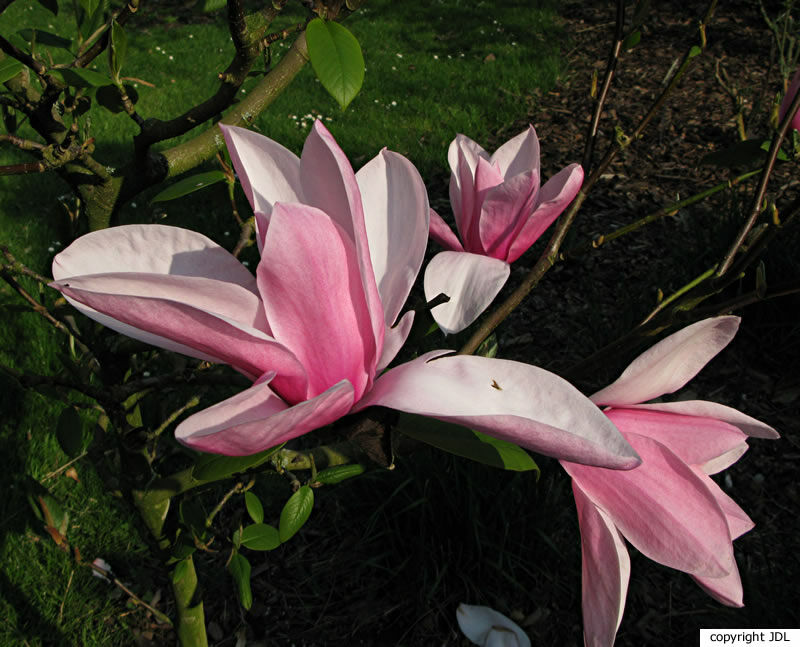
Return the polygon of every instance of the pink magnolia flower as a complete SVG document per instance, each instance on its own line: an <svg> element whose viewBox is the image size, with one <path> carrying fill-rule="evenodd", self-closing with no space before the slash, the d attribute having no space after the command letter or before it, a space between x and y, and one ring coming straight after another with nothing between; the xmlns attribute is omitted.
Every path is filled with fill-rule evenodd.
<svg viewBox="0 0 800 647"><path fill-rule="evenodd" d="M427 241L429 207L424 185L415 168L403 156L384 150L356 174L329 132L317 121L306 141L301 158L263 136L238 128L223 128L236 170L256 214L262 256L254 277L235 257L198 232L160 225L131 225L95 232L80 238L53 260L54 286L86 314L120 332L155 345L209 361L227 363L255 381L250 388L183 421L176 430L178 441L201 451L232 455L254 454L370 406L383 406L466 425L543 453L608 467L631 468L639 461L612 423L586 398L565 381L541 369L516 362L430 353L380 374L399 351L410 329L413 313L398 317L421 265Z"/></svg>
<svg viewBox="0 0 800 647"><path fill-rule="evenodd" d="M432 314L445 333L462 331L489 305L507 280L511 263L518 259L542 234L575 197L583 181L583 168L577 164L567 166L541 186L539 142L534 128L530 125L527 130L505 143L491 157L480 145L460 133L449 147L448 157L451 170L450 199L461 241L438 214L431 212L430 235L448 250L437 255L426 268L424 287L429 300L442 293L451 297L449 302L433 308Z"/></svg>
<svg viewBox="0 0 800 647"><path fill-rule="evenodd" d="M463 634L474 644L484 647L530 647L531 643L526 633L514 622L506 616L487 606L468 605L463 603L457 608L457 622Z"/></svg>
<svg viewBox="0 0 800 647"><path fill-rule="evenodd" d="M779 120L783 120L796 94L800 88L800 66L795 73L785 97L783 99L779 109ZM794 115L789 128L800 131L800 109Z"/></svg>
<svg viewBox="0 0 800 647"><path fill-rule="evenodd" d="M706 401L640 403L680 389L735 336L740 318L727 316L699 321L666 338L635 359L614 383L591 396L618 428L642 458L641 466L624 473L561 461L572 480L581 531L583 560L583 608L585 645L593 647L612 646L623 613L630 570L629 557L623 537L646 556L662 564L689 573L707 593L725 605L742 606L742 586L733 552L732 541L753 527L753 523L709 476L733 464L747 450L746 437L777 438L773 428L730 407Z"/></svg>

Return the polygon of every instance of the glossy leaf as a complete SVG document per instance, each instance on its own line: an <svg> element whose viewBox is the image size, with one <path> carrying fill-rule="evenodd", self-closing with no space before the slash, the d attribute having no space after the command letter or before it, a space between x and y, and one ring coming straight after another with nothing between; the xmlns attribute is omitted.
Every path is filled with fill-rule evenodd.
<svg viewBox="0 0 800 647"><path fill-rule="evenodd" d="M314 496L313 491L309 486L305 485L298 489L288 500L280 514L279 529L279 537L281 542L287 542L303 526L309 517L313 506Z"/></svg>
<svg viewBox="0 0 800 647"><path fill-rule="evenodd" d="M83 422L78 412L71 406L67 406L62 411L58 419L56 426L56 435L58 442L65 454L71 458L76 457L83 450Z"/></svg>
<svg viewBox="0 0 800 647"><path fill-rule="evenodd" d="M281 541L278 530L273 526L261 523L256 523L246 527L241 531L240 540L242 545L252 550L266 551L273 550L281 544Z"/></svg>
<svg viewBox="0 0 800 647"><path fill-rule="evenodd" d="M237 552L233 554L227 568L233 579L236 587L237 595L243 607L249 610L252 605L253 600L250 582L251 568L249 561L244 556Z"/></svg>
<svg viewBox="0 0 800 647"><path fill-rule="evenodd" d="M309 23L306 30L309 58L316 74L323 86L340 105L343 111L358 93L363 83L365 65L360 45L352 33L339 23L329 22L316 18Z"/></svg>
<svg viewBox="0 0 800 647"><path fill-rule="evenodd" d="M280 449L281 445L250 456L227 456L204 454L198 458L192 474L195 479L202 481L216 481L258 466L265 462L276 452Z"/></svg>
<svg viewBox="0 0 800 647"><path fill-rule="evenodd" d="M184 178L173 184L157 194L150 202L157 202L173 200L224 180L227 178L221 170L215 170L196 174Z"/></svg>
<svg viewBox="0 0 800 647"><path fill-rule="evenodd" d="M629 34L625 39L622 46L624 50L628 50L632 49L637 45L638 45L641 39L641 31L637 30Z"/></svg>
<svg viewBox="0 0 800 647"><path fill-rule="evenodd" d="M254 493L247 491L245 494L245 504L249 515L256 524L262 524L264 517L263 507L260 500Z"/></svg>
<svg viewBox="0 0 800 647"><path fill-rule="evenodd" d="M494 438L480 432L434 419L410 414L401 414L398 422L397 429L410 437L456 455L497 468L514 471L527 471L534 470L539 474L539 468L529 454L523 449L514 444Z"/></svg>
<svg viewBox="0 0 800 647"><path fill-rule="evenodd" d="M18 32L27 42L32 43L34 42L38 44L65 49L69 49L72 43L71 40L50 32L37 29L28 28L23 29Z"/></svg>
<svg viewBox="0 0 800 647"><path fill-rule="evenodd" d="M19 74L24 68L23 64L17 60L7 56L0 60L0 84L7 82Z"/></svg>
<svg viewBox="0 0 800 647"><path fill-rule="evenodd" d="M81 68L61 68L57 70L53 70L53 73L60 74L66 84L79 88L85 88L100 87L110 84L110 79L106 76L94 71Z"/></svg>
<svg viewBox="0 0 800 647"><path fill-rule="evenodd" d="M105 85L97 89L95 97L97 101L100 105L113 113L119 113L124 110L124 106L121 95L118 88L113 85ZM131 84L124 84L125 92L134 105L138 100L138 92Z"/></svg>
<svg viewBox="0 0 800 647"><path fill-rule="evenodd" d="M364 473L365 469L363 465L356 464L350 465L343 465L327 468L317 473L316 477L316 481L323 484L335 484Z"/></svg>
<svg viewBox="0 0 800 647"><path fill-rule="evenodd" d="M121 68L124 63L127 53L127 36L122 26L114 19L111 26L111 45L109 49L110 65L112 75L115 80L118 80Z"/></svg>

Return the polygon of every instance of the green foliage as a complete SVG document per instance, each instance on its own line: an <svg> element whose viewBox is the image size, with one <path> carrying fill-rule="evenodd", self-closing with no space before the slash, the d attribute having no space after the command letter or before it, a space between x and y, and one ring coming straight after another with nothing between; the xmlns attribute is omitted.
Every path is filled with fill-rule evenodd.
<svg viewBox="0 0 800 647"><path fill-rule="evenodd" d="M523 449L511 443L488 436L478 431L426 417L409 414L401 414L397 428L403 433L417 440L462 457L497 468L514 471L526 471L535 470L538 478L539 468L528 453Z"/></svg>
<svg viewBox="0 0 800 647"><path fill-rule="evenodd" d="M270 525L261 523L255 523L243 528L240 535L240 544L252 550L263 551L275 550L281 543L279 532L276 528Z"/></svg>
<svg viewBox="0 0 800 647"><path fill-rule="evenodd" d="M317 472L316 481L323 484L332 485L362 474L366 471L363 465L356 464L350 465L343 465L331 467Z"/></svg>
<svg viewBox="0 0 800 647"><path fill-rule="evenodd" d="M238 457L232 456L224 456L205 454L199 456L193 470L194 478L201 481L216 481L256 467L267 461L282 445L254 455Z"/></svg>
<svg viewBox="0 0 800 647"><path fill-rule="evenodd" d="M263 506L260 500L253 492L247 491L245 494L245 502L247 511L251 518L256 524L260 524L263 522L264 516Z"/></svg>
<svg viewBox="0 0 800 647"><path fill-rule="evenodd" d="M125 61L127 54L127 36L122 26L115 20L111 26L111 37L109 51L109 64L112 78L118 83L121 69Z"/></svg>
<svg viewBox="0 0 800 647"><path fill-rule="evenodd" d="M6 56L0 60L0 83L4 83L12 79L24 69L24 67L21 62Z"/></svg>
<svg viewBox="0 0 800 647"><path fill-rule="evenodd" d="M251 572L251 566L248 560L238 552L234 551L228 564L228 570L234 580L237 596L241 604L245 609L249 609L252 605L253 599L250 580Z"/></svg>
<svg viewBox="0 0 800 647"><path fill-rule="evenodd" d="M309 517L313 508L314 496L313 490L309 486L305 485L299 488L289 499L281 511L279 525L279 537L281 542L287 542L305 523Z"/></svg>
<svg viewBox="0 0 800 647"><path fill-rule="evenodd" d="M71 406L67 406L62 411L56 424L56 435L59 443L65 454L71 458L77 456L83 450L83 421L75 408Z"/></svg>
<svg viewBox="0 0 800 647"><path fill-rule="evenodd" d="M183 178L161 191L152 198L150 202L155 202L170 201L189 194L217 183L226 179L225 173L219 170L215 170L196 174Z"/></svg>
<svg viewBox="0 0 800 647"><path fill-rule="evenodd" d="M357 40L347 28L336 22L329 22L316 18L307 25L306 35L310 60L319 80L344 111L361 89L364 78L365 66L361 48Z"/></svg>

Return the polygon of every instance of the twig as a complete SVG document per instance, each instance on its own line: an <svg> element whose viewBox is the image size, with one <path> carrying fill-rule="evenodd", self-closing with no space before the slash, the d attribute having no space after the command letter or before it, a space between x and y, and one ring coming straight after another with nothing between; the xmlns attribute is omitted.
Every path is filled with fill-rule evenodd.
<svg viewBox="0 0 800 647"><path fill-rule="evenodd" d="M587 174L590 170L593 152L597 137L598 127L603 106L607 97L619 57L624 36L624 25L625 11L624 0L617 0L614 41L607 62L603 82L595 104L595 108L589 128L582 163L582 167Z"/></svg>
<svg viewBox="0 0 800 647"><path fill-rule="evenodd" d="M63 619L63 614L66 598L69 592L75 571L76 570L72 569L70 574L65 592L60 606L58 620L58 624L60 625Z"/></svg>
<svg viewBox="0 0 800 647"><path fill-rule="evenodd" d="M45 475L40 479L43 481L48 480L57 476L78 461L83 458L87 456L87 452L83 450L83 452L60 467L53 471Z"/></svg>
<svg viewBox="0 0 800 647"><path fill-rule="evenodd" d="M152 432L151 437L156 438L162 434L170 424L176 420L181 415L188 410L197 406L200 402L199 396L194 396L182 406L176 410L165 419L159 427Z"/></svg>
<svg viewBox="0 0 800 647"><path fill-rule="evenodd" d="M749 215L733 243L723 258L714 278L718 280L727 273L733 263L734 257L744 242L747 235L755 223L762 210L762 203L771 173L774 167L781 144L787 133L794 115L800 107L800 89L798 89L788 110L780 124L778 130L774 136L761 175L758 186L754 194L749 211Z"/></svg>
<svg viewBox="0 0 800 647"><path fill-rule="evenodd" d="M210 529L213 523L213 520L233 495L244 492L252 488L255 483L255 479L251 478L246 486L243 482L239 482L225 494L208 516L205 522L205 528Z"/></svg>
<svg viewBox="0 0 800 647"><path fill-rule="evenodd" d="M128 595L131 600L135 604L144 608L151 612L159 621L171 627L173 626L171 619L162 612L156 609L142 599L127 587L117 578L112 576L111 582ZM87 562L81 562L88 566L94 571L108 579L111 573L93 563Z"/></svg>

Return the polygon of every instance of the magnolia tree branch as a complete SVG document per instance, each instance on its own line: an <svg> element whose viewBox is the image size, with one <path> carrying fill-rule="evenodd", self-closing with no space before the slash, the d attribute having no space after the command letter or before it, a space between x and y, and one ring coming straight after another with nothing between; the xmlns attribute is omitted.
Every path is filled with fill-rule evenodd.
<svg viewBox="0 0 800 647"><path fill-rule="evenodd" d="M719 280L727 273L733 263L736 254L743 244L747 236L761 213L763 201L771 174L774 167L781 144L789 130L791 122L795 114L800 107L800 88L795 94L793 100L772 140L766 161L763 167L758 186L754 194L749 210L749 215L729 249L722 260L716 272L715 279Z"/></svg>
<svg viewBox="0 0 800 647"><path fill-rule="evenodd" d="M595 103L595 109L590 124L587 136L582 163L583 170L588 173L591 167L593 153L598 131L598 127L603 107L609 91L619 57L624 37L624 30L625 8L624 0L617 0L614 41L608 57L603 81Z"/></svg>
<svg viewBox="0 0 800 647"><path fill-rule="evenodd" d="M110 27L112 22L115 20L121 25L125 25L130 18L139 10L140 0L128 0L125 6L112 12L105 24L94 34L89 37L86 42L91 42L92 38L97 38L91 46L86 51L78 52L78 55L70 65L71 67L84 68L108 47ZM98 38L99 34L103 34Z"/></svg>
<svg viewBox="0 0 800 647"><path fill-rule="evenodd" d="M701 47L694 45L686 52L683 62L668 84L638 124L631 138L618 138L609 147L601 162L584 183L571 205L559 218L554 233L545 250L523 281L504 302L483 319L480 325L459 351L459 354L473 354L480 345L497 327L524 299L552 266L562 259L559 255L561 245L578 212L590 191L620 151L627 147L631 142L641 138L643 132L689 69L693 60L706 47L705 28L713 15L718 0L712 0L707 9L699 28L701 35Z"/></svg>

